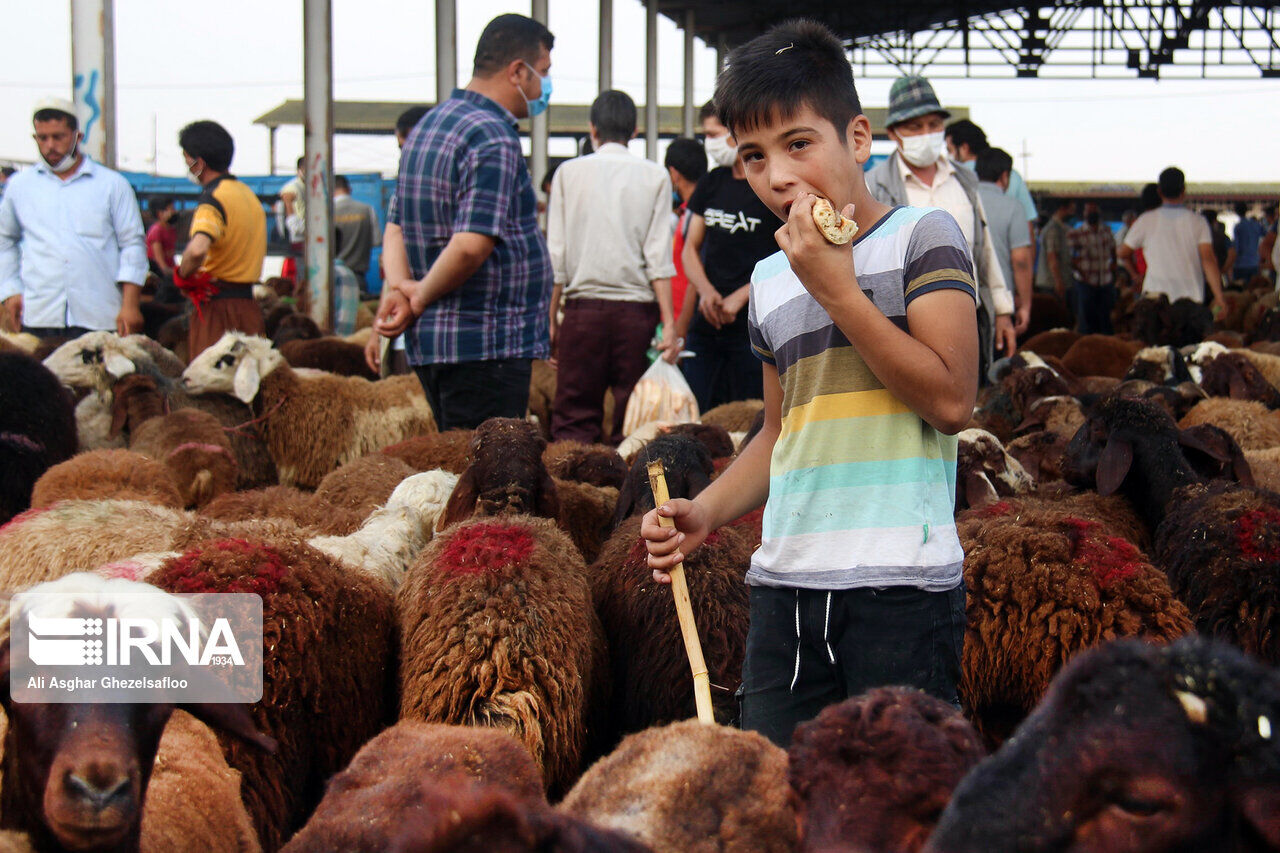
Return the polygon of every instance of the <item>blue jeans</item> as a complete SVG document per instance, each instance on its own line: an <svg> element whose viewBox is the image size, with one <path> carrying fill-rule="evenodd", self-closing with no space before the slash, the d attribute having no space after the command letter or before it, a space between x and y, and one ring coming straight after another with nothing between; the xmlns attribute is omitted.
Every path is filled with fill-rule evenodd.
<svg viewBox="0 0 1280 853"><path fill-rule="evenodd" d="M1116 289L1114 285L1093 286L1078 280L1074 283L1076 296L1078 329L1082 335L1093 334L1112 334L1111 310L1116 300Z"/></svg>

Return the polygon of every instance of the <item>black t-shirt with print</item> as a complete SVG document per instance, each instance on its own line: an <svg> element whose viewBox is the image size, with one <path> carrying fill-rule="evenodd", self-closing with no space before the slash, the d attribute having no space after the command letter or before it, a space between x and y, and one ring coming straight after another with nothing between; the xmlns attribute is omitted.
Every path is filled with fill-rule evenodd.
<svg viewBox="0 0 1280 853"><path fill-rule="evenodd" d="M688 209L704 217L706 230L702 248L702 260L708 279L718 292L726 296L748 283L756 263L779 250L774 234L782 223L759 199L745 179L734 179L731 167L719 167L706 174L698 183L688 202ZM715 331L698 313L695 317L695 327L702 331ZM746 329L746 308L738 313L734 326Z"/></svg>

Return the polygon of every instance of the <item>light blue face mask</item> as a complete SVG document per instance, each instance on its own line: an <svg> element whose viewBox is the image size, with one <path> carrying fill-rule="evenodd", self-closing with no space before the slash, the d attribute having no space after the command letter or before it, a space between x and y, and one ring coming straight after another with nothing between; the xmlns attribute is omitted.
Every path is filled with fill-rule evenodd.
<svg viewBox="0 0 1280 853"><path fill-rule="evenodd" d="M529 100L524 94L523 90L520 90L521 96L525 98L529 116L533 117L545 112L549 105L549 101L552 93L552 83L549 75L541 76L529 63L523 62L535 75L540 77L541 83L541 94L536 100Z"/></svg>

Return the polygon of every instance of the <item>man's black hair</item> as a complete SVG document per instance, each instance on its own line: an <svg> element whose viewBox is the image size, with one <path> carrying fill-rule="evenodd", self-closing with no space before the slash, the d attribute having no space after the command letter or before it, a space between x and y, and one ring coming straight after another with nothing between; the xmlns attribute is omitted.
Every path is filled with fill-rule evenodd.
<svg viewBox="0 0 1280 853"><path fill-rule="evenodd" d="M1160 196L1164 199L1172 200L1180 197L1185 193L1186 183L1184 173L1176 167L1168 167L1160 173L1157 184Z"/></svg>
<svg viewBox="0 0 1280 853"><path fill-rule="evenodd" d="M504 14L493 19L487 24L478 41L473 64L473 77L488 77L500 71L514 60L523 60L533 65L539 57L541 47L551 51L555 38L546 26L532 18L517 14Z"/></svg>
<svg viewBox="0 0 1280 853"><path fill-rule="evenodd" d="M1277 213L1280 208L1275 203L1268 205L1264 208L1264 214L1267 216L1272 218L1276 217Z"/></svg>
<svg viewBox="0 0 1280 853"><path fill-rule="evenodd" d="M945 128L945 138L950 139L957 148L962 144L967 145L970 151L980 159L982 154L990 148L985 132L978 125L966 118L953 122Z"/></svg>
<svg viewBox="0 0 1280 853"><path fill-rule="evenodd" d="M699 110L698 119L699 125L708 118L715 117L719 121L714 99L703 104Z"/></svg>
<svg viewBox="0 0 1280 853"><path fill-rule="evenodd" d="M550 164L540 183L540 188L544 194L549 196L552 182L556 171L559 167L561 161Z"/></svg>
<svg viewBox="0 0 1280 853"><path fill-rule="evenodd" d="M395 126L395 131L403 138L407 136L421 119L430 109L425 106L415 106L407 109L397 118Z"/></svg>
<svg viewBox="0 0 1280 853"><path fill-rule="evenodd" d="M734 135L777 121L790 121L806 106L833 125L841 142L845 142L849 122L862 111L850 64L842 43L826 26L813 20L800 19L779 24L733 51L718 79L714 99L720 120Z"/></svg>
<svg viewBox="0 0 1280 853"><path fill-rule="evenodd" d="M17 170L14 168L9 166L0 167L0 172L6 179L10 177L15 174Z"/></svg>
<svg viewBox="0 0 1280 853"><path fill-rule="evenodd" d="M1153 183L1147 183L1143 188L1140 195L1142 212L1145 212L1160 207L1162 203L1157 185Z"/></svg>
<svg viewBox="0 0 1280 853"><path fill-rule="evenodd" d="M194 159L203 159L207 167L216 172L227 172L234 156L234 143L230 134L219 124L210 120L199 120L186 125L179 133L180 148Z"/></svg>
<svg viewBox="0 0 1280 853"><path fill-rule="evenodd" d="M1241 201L1239 201L1234 204L1234 213L1241 218L1247 217L1248 207L1246 203Z"/></svg>
<svg viewBox="0 0 1280 853"><path fill-rule="evenodd" d="M148 211L153 215L157 215L162 211L174 204L174 199L169 197L154 197L148 203Z"/></svg>
<svg viewBox="0 0 1280 853"><path fill-rule="evenodd" d="M664 159L664 165L673 169L684 178L695 183L707 172L707 157L704 147L696 140L682 137L672 141L666 152Z"/></svg>
<svg viewBox="0 0 1280 853"><path fill-rule="evenodd" d="M977 156L975 167L980 181L995 182L1004 174L1011 171L1013 167L1013 158L1001 148L989 147Z"/></svg>
<svg viewBox="0 0 1280 853"><path fill-rule="evenodd" d="M625 145L635 133L637 120L636 106L632 98L624 92L616 90L607 90L596 97L590 108L590 122L595 128L597 138L602 142L617 142Z"/></svg>
<svg viewBox="0 0 1280 853"><path fill-rule="evenodd" d="M50 121L60 120L64 121L72 132L78 131L78 119L75 115L56 109L47 108L36 111L33 116L33 121L45 122Z"/></svg>
<svg viewBox="0 0 1280 853"><path fill-rule="evenodd" d="M340 189L350 193L350 184L348 179L343 175L334 175L334 186L335 190Z"/></svg>

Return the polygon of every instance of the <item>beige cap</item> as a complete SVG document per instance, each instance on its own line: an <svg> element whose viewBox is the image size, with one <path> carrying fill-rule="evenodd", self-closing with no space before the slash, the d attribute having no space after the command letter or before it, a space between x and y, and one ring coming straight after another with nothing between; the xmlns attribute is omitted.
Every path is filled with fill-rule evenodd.
<svg viewBox="0 0 1280 853"><path fill-rule="evenodd" d="M64 98L52 97L46 97L36 103L33 110L33 115L43 110L55 110L65 113L74 117L77 116L77 109L72 101Z"/></svg>

